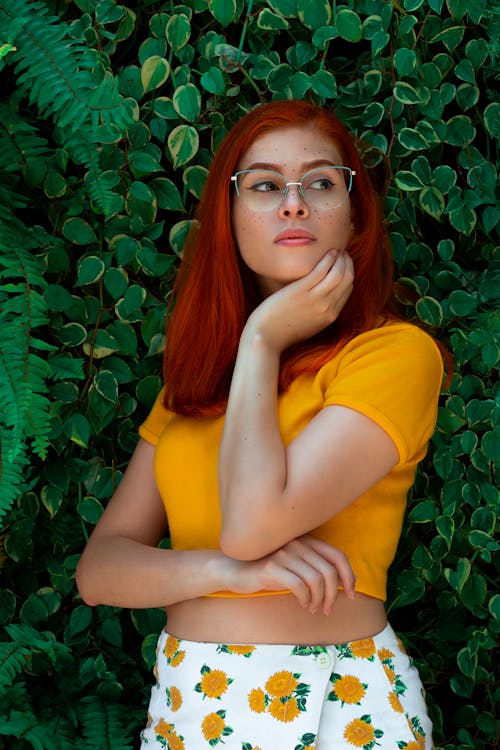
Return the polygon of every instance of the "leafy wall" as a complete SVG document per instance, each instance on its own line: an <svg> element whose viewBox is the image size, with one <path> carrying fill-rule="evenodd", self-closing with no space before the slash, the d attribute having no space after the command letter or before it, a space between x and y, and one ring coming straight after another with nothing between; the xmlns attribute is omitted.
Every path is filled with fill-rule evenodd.
<svg viewBox="0 0 500 750"><path fill-rule="evenodd" d="M494 708L498 695L492 650L499 631L498 544L493 537L498 508L498 288L498 210L496 196L500 106L497 100L499 49L499 3L482 0L345 0L186 0L185 4L147 0L119 5L113 0L0 0L0 311L1 539L0 749L133 748L145 713L157 634L163 623L160 611L123 611L109 607L87 608L79 598L74 585L75 566L86 539L120 477L136 441L136 430L158 392L165 307L175 266L213 152L232 123L252 105L275 98L306 98L331 106L366 143L375 175L380 169L380 151L387 155L391 184L386 204L398 274L408 292L402 295L410 317L417 317L448 342L456 360L452 384L442 398L437 429L410 499L409 514L395 568L389 606L393 624L404 631L426 683L439 749L487 749L499 742Z"/></svg>

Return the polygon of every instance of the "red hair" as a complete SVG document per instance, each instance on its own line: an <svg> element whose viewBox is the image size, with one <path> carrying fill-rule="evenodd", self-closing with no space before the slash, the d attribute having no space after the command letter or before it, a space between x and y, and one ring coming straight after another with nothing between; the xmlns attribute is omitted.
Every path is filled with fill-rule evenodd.
<svg viewBox="0 0 500 750"><path fill-rule="evenodd" d="M314 104L299 100L283 100L257 106L236 123L226 136L213 160L195 217L194 227L187 240L173 292L173 310L167 321L167 332L163 371L166 388L165 406L183 415L212 416L224 412L240 337L248 316L261 300L253 275L241 260L234 239L231 226L231 176L236 171L243 156L254 141L266 132L300 126L313 126L333 141L340 152L344 164L357 171L350 197L355 233L347 248L354 264L355 276L353 292L337 320L314 337L283 352L279 389L284 390L298 374L316 371L354 336L377 326L383 317L397 317L392 295L393 263L381 203L351 135L335 114Z"/></svg>

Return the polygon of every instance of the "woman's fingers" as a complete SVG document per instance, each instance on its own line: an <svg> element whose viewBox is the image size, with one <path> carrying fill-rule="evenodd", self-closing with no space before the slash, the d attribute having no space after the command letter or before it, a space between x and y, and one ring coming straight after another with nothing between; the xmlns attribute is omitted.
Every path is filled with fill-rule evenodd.
<svg viewBox="0 0 500 750"><path fill-rule="evenodd" d="M353 596L355 578L346 556L340 551L321 541L307 535L289 543L268 558L267 574L283 581L296 597L300 604L315 613L321 610L326 614L331 613L338 591L339 580L349 597Z"/></svg>

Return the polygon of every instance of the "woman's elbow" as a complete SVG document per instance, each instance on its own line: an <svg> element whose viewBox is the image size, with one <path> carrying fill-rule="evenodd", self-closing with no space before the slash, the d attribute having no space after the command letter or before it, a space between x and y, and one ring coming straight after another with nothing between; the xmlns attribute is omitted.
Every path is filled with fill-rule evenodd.
<svg viewBox="0 0 500 750"><path fill-rule="evenodd" d="M75 574L75 583L80 596L85 604L92 607L96 606L100 603L97 599L95 589L92 582L92 577L83 555L77 566Z"/></svg>
<svg viewBox="0 0 500 750"><path fill-rule="evenodd" d="M220 535L219 542L221 551L228 557L233 559L247 562L258 560L270 554L273 550L268 548L262 543L263 539L247 529L240 530L239 532L232 529L228 529L223 526Z"/></svg>

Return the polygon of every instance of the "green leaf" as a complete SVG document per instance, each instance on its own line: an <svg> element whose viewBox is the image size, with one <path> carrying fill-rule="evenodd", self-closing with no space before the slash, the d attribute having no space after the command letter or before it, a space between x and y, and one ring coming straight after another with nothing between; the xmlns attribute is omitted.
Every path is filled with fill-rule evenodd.
<svg viewBox="0 0 500 750"><path fill-rule="evenodd" d="M49 284L45 290L44 295L45 300L49 309L55 311L64 311L69 309L73 303L73 298L70 292L64 287L58 284Z"/></svg>
<svg viewBox="0 0 500 750"><path fill-rule="evenodd" d="M237 12L237 7L236 0L208 0L208 7L214 18L224 26L226 26L235 20Z"/></svg>
<svg viewBox="0 0 500 750"><path fill-rule="evenodd" d="M466 57L472 64L476 71L482 66L488 57L489 49L486 40L481 38L472 39L465 45L465 53Z"/></svg>
<svg viewBox="0 0 500 750"><path fill-rule="evenodd" d="M421 577L414 570L403 570L397 577L397 595L395 605L399 607L406 606L419 600L423 595L425 591L425 584Z"/></svg>
<svg viewBox="0 0 500 750"><path fill-rule="evenodd" d="M202 191L205 184L208 173L208 170L204 167L200 165L193 165L185 169L183 175L183 183L192 194L199 200L201 197Z"/></svg>
<svg viewBox="0 0 500 750"><path fill-rule="evenodd" d="M396 172L395 179L396 184L400 189L411 192L409 191L421 190L425 185L417 175L413 172L403 170Z"/></svg>
<svg viewBox="0 0 500 750"><path fill-rule="evenodd" d="M92 244L97 242L97 238L93 229L87 222L79 217L74 217L66 220L63 225L62 231L64 236L73 243L80 245L85 245Z"/></svg>
<svg viewBox="0 0 500 750"><path fill-rule="evenodd" d="M266 8L261 10L257 18L257 26L263 30L277 31L289 28L289 22L282 16L277 14Z"/></svg>
<svg viewBox="0 0 500 750"><path fill-rule="evenodd" d="M471 62L466 59L462 59L455 67L455 75L460 79L466 82L466 83L475 84L476 82L474 69Z"/></svg>
<svg viewBox="0 0 500 750"><path fill-rule="evenodd" d="M325 98L334 98L338 96L336 79L333 74L325 70L319 70L311 76L311 89L317 94Z"/></svg>
<svg viewBox="0 0 500 750"><path fill-rule="evenodd" d="M395 99L403 104L419 104L421 101L421 96L411 84L403 81L398 81L394 88L394 95Z"/></svg>
<svg viewBox="0 0 500 750"><path fill-rule="evenodd" d="M201 94L195 85L188 83L188 84L180 86L175 90L173 97L173 105L175 110L182 118L192 122L198 118L201 110Z"/></svg>
<svg viewBox="0 0 500 750"><path fill-rule="evenodd" d="M62 326L57 331L57 336L61 343L73 347L81 345L87 339L87 332L84 326L78 323L72 322Z"/></svg>
<svg viewBox="0 0 500 750"><path fill-rule="evenodd" d="M158 55L153 55L144 62L141 69L141 81L144 92L152 91L160 87L167 79L170 73L170 64L166 59Z"/></svg>
<svg viewBox="0 0 500 750"><path fill-rule="evenodd" d="M76 282L76 286L80 286L93 283L101 278L105 270L105 264L98 256L85 256L79 264L78 269L78 273Z"/></svg>
<svg viewBox="0 0 500 750"><path fill-rule="evenodd" d="M434 520L438 514L438 510L436 504L433 500L424 500L426 501L421 501L413 508L409 514L409 520L413 523L426 523Z"/></svg>
<svg viewBox="0 0 500 750"><path fill-rule="evenodd" d="M156 197L159 208L164 210L181 211L185 210L180 193L176 185L170 180L166 178L157 178L152 180L149 186L153 191Z"/></svg>
<svg viewBox="0 0 500 750"><path fill-rule="evenodd" d="M169 241L170 245L176 254L180 256L187 236L192 224L192 220L185 220L180 222L179 222L172 227L169 234Z"/></svg>
<svg viewBox="0 0 500 750"><path fill-rule="evenodd" d="M64 495L61 489L50 484L44 486L41 491L40 496L43 504L49 513L50 517L53 519L61 507L64 499Z"/></svg>
<svg viewBox="0 0 500 750"><path fill-rule="evenodd" d="M334 19L334 24L341 38L351 42L360 42L362 35L362 26L360 16L355 12L346 8L340 8L337 12Z"/></svg>
<svg viewBox="0 0 500 750"><path fill-rule="evenodd" d="M213 94L224 95L226 88L225 80L222 71L217 67L213 66L202 75L200 81L203 88Z"/></svg>
<svg viewBox="0 0 500 750"><path fill-rule="evenodd" d="M486 107L483 113L484 123L489 135L498 137L500 134L500 102L493 102Z"/></svg>
<svg viewBox="0 0 500 750"><path fill-rule="evenodd" d="M449 27L443 30L430 39L430 43L436 43L440 42L445 45L449 52L453 53L459 45L464 35L465 29L463 26L452 26L454 27Z"/></svg>
<svg viewBox="0 0 500 750"><path fill-rule="evenodd" d="M132 217L136 216L140 217L144 224L150 224L155 220L157 208L157 202L155 194L150 187L141 181L135 181L130 184L129 191L126 198L126 206L128 214Z"/></svg>
<svg viewBox="0 0 500 750"><path fill-rule="evenodd" d="M62 197L66 193L67 185L66 181L60 173L54 170L49 170L44 181L44 191L48 198L54 199Z"/></svg>
<svg viewBox="0 0 500 750"><path fill-rule="evenodd" d="M442 323L443 317L443 311L439 302L433 298L428 296L424 296L416 302L416 311L419 318L423 322L433 326L438 326Z"/></svg>
<svg viewBox="0 0 500 750"><path fill-rule="evenodd" d="M442 194L438 188L433 186L423 188L419 196L419 202L422 208L430 215L437 219L441 217L445 207L445 202Z"/></svg>
<svg viewBox="0 0 500 750"><path fill-rule="evenodd" d="M289 85L294 72L291 66L287 64L280 64L273 69L269 74L266 80L266 82L270 90L277 93L282 93Z"/></svg>
<svg viewBox="0 0 500 750"><path fill-rule="evenodd" d="M362 114L362 124L366 127L375 127L379 125L385 114L385 109L383 105L379 102L371 102L364 110Z"/></svg>
<svg viewBox="0 0 500 750"><path fill-rule="evenodd" d="M398 76L403 76L410 75L413 71L416 65L417 60L415 51L413 49L401 48L394 53L394 62Z"/></svg>
<svg viewBox="0 0 500 750"><path fill-rule="evenodd" d="M460 146L469 145L474 139L476 134L476 130L468 116L464 115L458 115L451 118L446 123L446 130L445 141L451 145Z"/></svg>
<svg viewBox="0 0 500 750"><path fill-rule="evenodd" d="M477 309L477 300L475 296L463 290L456 290L450 294L449 301L450 310L452 314L461 317L467 316Z"/></svg>
<svg viewBox="0 0 500 750"><path fill-rule="evenodd" d="M180 49L186 45L189 40L191 33L191 24L189 19L185 14L180 13L171 16L166 26L165 33L167 41L174 52L178 53Z"/></svg>
<svg viewBox="0 0 500 750"><path fill-rule="evenodd" d="M126 272L123 268L113 268L113 267L106 270L104 274L104 285L109 294L116 300L123 295L128 285L128 276Z"/></svg>
<svg viewBox="0 0 500 750"><path fill-rule="evenodd" d="M447 568L444 569L444 575L452 587L454 589L459 592L462 590L471 572L471 563L469 559L465 558L459 558L456 569L454 570Z"/></svg>
<svg viewBox="0 0 500 750"><path fill-rule="evenodd" d="M156 171L162 171L162 166L155 158L145 151L131 151L129 155L129 161L132 173L136 176L142 176Z"/></svg>
<svg viewBox="0 0 500 750"><path fill-rule="evenodd" d="M107 370L102 370L94 376L93 383L98 393L106 400L114 404L118 403L118 383L113 373Z"/></svg>
<svg viewBox="0 0 500 750"><path fill-rule="evenodd" d="M168 141L168 148L174 164L174 168L184 165L194 157L198 150L199 146L199 138L198 133L195 128L189 125L179 125L169 134Z"/></svg>
<svg viewBox="0 0 500 750"><path fill-rule="evenodd" d="M79 446L84 448L88 448L90 433L90 426L88 421L84 415L76 413L69 417L64 426L64 432L68 438Z"/></svg>
<svg viewBox="0 0 500 750"><path fill-rule="evenodd" d="M81 636L82 633L88 629L92 621L92 611L91 607L81 605L75 608L71 613L69 622L64 631L64 641L66 644L75 642L75 639L80 640L77 636Z"/></svg>
<svg viewBox="0 0 500 750"><path fill-rule="evenodd" d="M98 522L104 511L102 504L94 497L90 496L86 496L78 503L77 510L81 518L88 523L95 525Z"/></svg>
<svg viewBox="0 0 500 750"><path fill-rule="evenodd" d="M411 151L423 149L428 149L429 145L424 136L417 130L412 128L403 127L398 134L398 139L403 147Z"/></svg>
<svg viewBox="0 0 500 750"><path fill-rule="evenodd" d="M314 31L319 28L330 24L331 18L331 7L328 0L314 0L314 3L309 0L297 0L297 13L300 21L310 29Z"/></svg>

